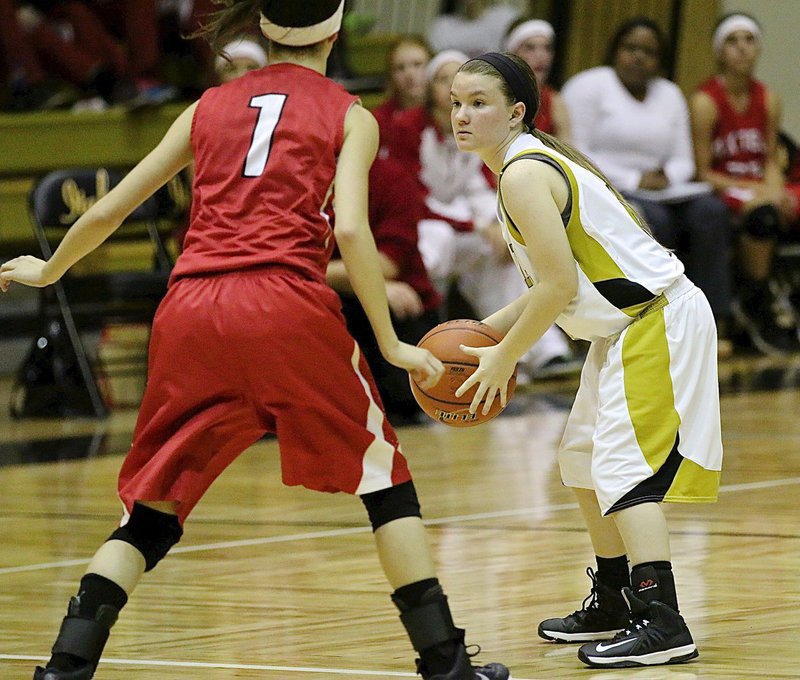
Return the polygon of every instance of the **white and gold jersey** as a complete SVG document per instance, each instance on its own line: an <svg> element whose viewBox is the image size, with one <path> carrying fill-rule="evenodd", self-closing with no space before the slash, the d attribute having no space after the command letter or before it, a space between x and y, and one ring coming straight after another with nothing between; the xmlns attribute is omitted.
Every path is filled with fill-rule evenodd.
<svg viewBox="0 0 800 680"><path fill-rule="evenodd" d="M570 246L575 259L579 282L578 293L555 321L570 336L591 341L617 334L654 305L662 303L662 293L682 275L684 268L678 258L655 241L636 217L600 177L549 147L531 134L523 134L514 141L507 152L502 173L511 163L523 158L532 158L549 164L562 174L569 186L569 199L562 216ZM528 286L536 285L537 277L528 253L530 248L506 211L500 196L498 214L512 256Z"/></svg>

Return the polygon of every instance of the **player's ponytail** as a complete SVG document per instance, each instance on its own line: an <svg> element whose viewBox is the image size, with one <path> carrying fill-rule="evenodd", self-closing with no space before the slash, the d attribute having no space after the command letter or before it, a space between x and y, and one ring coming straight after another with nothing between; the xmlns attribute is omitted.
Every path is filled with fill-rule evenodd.
<svg viewBox="0 0 800 680"><path fill-rule="evenodd" d="M258 24L259 16L261 10L262 0L212 0L221 8L207 15L204 24L194 33L188 37L192 38L199 37L206 39L216 54L221 55L224 47L233 39L241 37L242 33Z"/></svg>

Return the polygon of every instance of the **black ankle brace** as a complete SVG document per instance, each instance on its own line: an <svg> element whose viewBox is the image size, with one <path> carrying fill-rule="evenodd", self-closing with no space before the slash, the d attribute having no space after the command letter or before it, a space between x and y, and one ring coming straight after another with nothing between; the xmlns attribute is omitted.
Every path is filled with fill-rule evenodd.
<svg viewBox="0 0 800 680"><path fill-rule="evenodd" d="M648 603L654 600L661 602L678 612L678 604L671 562L666 561L656 561L639 564L634 567L631 574L632 591L641 600Z"/></svg>
<svg viewBox="0 0 800 680"><path fill-rule="evenodd" d="M111 605L105 604L99 606L93 619L85 618L79 615L81 602L77 596L70 599L67 616L63 619L59 633L52 649L52 656L47 668L57 668L61 670L72 670L91 663L92 668L96 669L112 628L118 617L120 610Z"/></svg>
<svg viewBox="0 0 800 680"><path fill-rule="evenodd" d="M408 634L414 649L420 654L421 660L420 666L433 675L447 673L454 665L459 648L463 646L464 631L455 627L447 600L441 587L437 585L427 591L416 606L411 606L398 595L399 591L392 595L392 599L400 611L400 618Z"/></svg>

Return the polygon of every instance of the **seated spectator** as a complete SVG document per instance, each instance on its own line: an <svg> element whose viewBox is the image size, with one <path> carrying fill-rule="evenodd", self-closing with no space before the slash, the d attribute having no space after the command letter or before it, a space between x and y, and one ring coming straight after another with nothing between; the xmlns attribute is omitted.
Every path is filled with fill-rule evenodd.
<svg viewBox="0 0 800 680"><path fill-rule="evenodd" d="M389 147L395 116L401 111L420 106L424 103L426 89L425 68L432 55L430 48L419 36L408 35L399 37L391 46L386 54L386 69L387 81L385 101L371 111L378 122L380 130L381 147Z"/></svg>
<svg viewBox="0 0 800 680"><path fill-rule="evenodd" d="M778 166L785 183L785 192L780 204L781 211L789 227L794 234L794 238L798 237L797 233L800 228L800 156L796 142L788 133L780 131L777 138L777 160Z"/></svg>
<svg viewBox="0 0 800 680"><path fill-rule="evenodd" d="M428 42L436 53L446 50L458 50L472 57L483 53L500 49L508 27L519 14L518 10L508 4L494 2L490 0L459 0L457 11L451 14L443 14L433 21L427 35Z"/></svg>
<svg viewBox="0 0 800 680"><path fill-rule="evenodd" d="M157 106L176 99L179 94L177 88L165 82L162 71L163 63L159 40L158 19L156 0L85 0L94 13L99 17L106 29L126 46L127 64L125 74L133 83L132 98L126 103L129 108ZM40 0L47 3L73 2L73 0Z"/></svg>
<svg viewBox="0 0 800 680"><path fill-rule="evenodd" d="M667 48L664 34L656 23L646 17L635 17L624 23L611 40L607 65L593 68L575 75L562 87L562 95L570 113L574 145L591 158L622 194L631 200L642 214L656 239L666 247L677 250L686 267L687 274L707 296L723 336L731 311L731 291L729 253L731 222L726 206L712 193L687 192L681 201L672 196L669 203L658 192L669 188L690 190L695 171L687 103L678 86L659 75ZM720 356L728 356L732 350L731 342L723 337L719 344ZM643 195L641 190L656 192Z"/></svg>
<svg viewBox="0 0 800 680"><path fill-rule="evenodd" d="M698 177L710 183L737 217L740 226L738 238L738 297L733 306L734 315L754 347L764 353L783 353L797 349L797 323L770 285L776 244L785 237L787 192L778 166L776 136L780 123L780 102L777 94L753 76L762 46L762 31L757 22L748 15L737 13L722 18L715 29L712 45L717 62L717 74L700 86L691 99L692 125Z"/></svg>
<svg viewBox="0 0 800 680"><path fill-rule="evenodd" d="M373 164L369 176L369 218L385 278L387 295L393 324L401 341L415 344L439 321L441 298L429 279L417 247L417 224L422 217L423 204L411 177L403 167L393 160L378 157ZM383 358L366 315L351 287L343 261L334 256L327 269L327 282L339 293L348 329L358 343L372 371L389 420L394 426L416 422L422 413L412 395L407 372L390 364Z"/></svg>
<svg viewBox="0 0 800 680"><path fill-rule="evenodd" d="M228 57L219 56L215 57L215 71L218 81L222 83L228 82L252 70L258 69L267 65L267 53L259 42L248 37L242 37L228 43L223 47L222 52Z"/></svg>
<svg viewBox="0 0 800 680"><path fill-rule="evenodd" d="M554 57L554 30L551 24L545 20L521 18L512 23L504 44L504 49L522 58L531 68L536 78L540 93L540 106L534 122L536 128L567 143L571 143L571 129L568 111L559 93L548 84Z"/></svg>
<svg viewBox="0 0 800 680"><path fill-rule="evenodd" d="M55 109L64 105L67 101L58 84L51 81L47 72L40 60L30 36L17 17L17 8L14 0L0 0L0 76L8 88L3 98L5 108L15 111Z"/></svg>
<svg viewBox="0 0 800 680"><path fill-rule="evenodd" d="M483 172L483 163L476 155L459 151L454 140L450 119L450 86L458 68L468 56L452 49L436 54L426 66L427 97L425 106L407 110L397 115L388 154L413 173L418 190L425 200L425 218L419 223L419 248L426 268L434 284L442 295L446 295L454 281L460 294L479 318L483 318L512 301L524 292L525 286L512 261L502 237L496 213L496 191ZM565 336L555 326L524 358L522 369L529 377L548 362L569 360L570 350Z"/></svg>

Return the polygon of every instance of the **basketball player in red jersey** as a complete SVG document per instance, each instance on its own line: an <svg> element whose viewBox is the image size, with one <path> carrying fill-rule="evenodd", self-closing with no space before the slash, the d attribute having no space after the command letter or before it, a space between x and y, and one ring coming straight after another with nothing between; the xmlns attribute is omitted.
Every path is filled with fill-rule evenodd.
<svg viewBox="0 0 800 680"><path fill-rule="evenodd" d="M722 18L716 27L712 42L718 65L718 73L701 85L690 101L696 166L699 178L710 183L741 221L739 262L743 279L739 296L733 307L734 315L757 349L765 353L779 353L797 349L796 323L791 313L776 314L776 302L769 287L775 245L785 231L787 195L777 161L776 141L781 109L778 95L753 77L761 47L761 28L750 15L736 13Z"/></svg>
<svg viewBox="0 0 800 680"><path fill-rule="evenodd" d="M334 239L324 211L335 191L337 245L385 358L431 386L442 376L443 365L428 352L398 341L390 320L378 258L367 220L368 172L378 146L377 123L355 98L322 75L342 19L344 0L232 0L212 18L208 31L212 45L221 45L255 20L270 41L270 65L209 91L179 117L156 148L73 226L49 262L26 256L6 262L0 270L0 286L5 291L12 281L39 287L50 284L115 230L131 211L191 161L195 163L192 212L184 249L153 325L148 382L132 444L119 476L119 492L126 511L122 523L94 556L63 621L48 665L36 669L33 680L87 680L93 677L112 625L143 573L153 568L181 538L185 519L216 477L242 452L267 432L278 432L284 483L327 492L343 491L361 496L374 529L379 555L403 623L419 656L417 671L429 680L509 680L508 669L496 663L474 669L465 648L463 630L455 627L428 549L415 489L394 432L384 416L375 385L359 349L346 330L336 293L325 284L325 270Z"/></svg>

